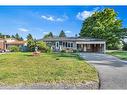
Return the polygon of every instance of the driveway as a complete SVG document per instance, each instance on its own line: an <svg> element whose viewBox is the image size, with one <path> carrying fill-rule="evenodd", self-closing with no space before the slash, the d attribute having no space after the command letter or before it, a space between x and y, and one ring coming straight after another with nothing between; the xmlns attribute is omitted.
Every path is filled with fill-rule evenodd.
<svg viewBox="0 0 127 95"><path fill-rule="evenodd" d="M127 61L123 61L117 58L110 55L105 54L91 53L80 53L80 56L86 60L87 62L91 64L98 70L100 79L100 89L127 89Z"/></svg>

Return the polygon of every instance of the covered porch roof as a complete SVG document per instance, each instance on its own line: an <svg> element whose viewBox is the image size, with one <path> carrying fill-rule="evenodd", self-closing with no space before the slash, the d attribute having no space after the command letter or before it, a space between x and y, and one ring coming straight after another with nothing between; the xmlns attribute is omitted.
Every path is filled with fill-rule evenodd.
<svg viewBox="0 0 127 95"><path fill-rule="evenodd" d="M105 41L91 41L87 42L89 41L85 42L81 42L79 41L75 43L78 44L105 44Z"/></svg>

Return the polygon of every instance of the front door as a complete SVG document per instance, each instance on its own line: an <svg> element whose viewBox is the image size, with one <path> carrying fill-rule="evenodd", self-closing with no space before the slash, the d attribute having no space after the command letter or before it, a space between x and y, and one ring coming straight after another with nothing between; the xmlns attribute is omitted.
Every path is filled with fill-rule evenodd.
<svg viewBox="0 0 127 95"><path fill-rule="evenodd" d="M59 51L59 42L56 42L55 48L56 46L56 51Z"/></svg>

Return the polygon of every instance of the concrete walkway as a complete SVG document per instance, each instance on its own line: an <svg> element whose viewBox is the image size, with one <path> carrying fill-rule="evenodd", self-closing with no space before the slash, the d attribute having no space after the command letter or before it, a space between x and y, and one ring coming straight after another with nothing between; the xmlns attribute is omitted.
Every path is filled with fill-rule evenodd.
<svg viewBox="0 0 127 95"><path fill-rule="evenodd" d="M127 89L127 61L123 61L115 57L105 54L89 53L80 53L80 56L84 58L87 62L91 64L98 70L100 78L100 89Z"/></svg>

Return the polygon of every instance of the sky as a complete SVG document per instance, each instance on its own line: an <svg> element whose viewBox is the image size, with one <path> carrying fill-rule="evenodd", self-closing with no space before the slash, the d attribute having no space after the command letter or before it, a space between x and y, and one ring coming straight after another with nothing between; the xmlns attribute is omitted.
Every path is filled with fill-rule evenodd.
<svg viewBox="0 0 127 95"><path fill-rule="evenodd" d="M125 6L0 6L0 33L7 35L7 34L11 35L15 35L17 33L25 39L26 37L29 33L33 35L33 37L37 39L41 39L44 35L50 32L51 32L55 35L59 35L60 31L63 29L67 36L74 36L77 34L79 34L82 26L83 21L88 17L92 15L95 11L100 11L104 9L105 8L112 8L118 13L118 17L117 18L122 20L123 22L123 27L127 27L127 7Z"/></svg>

